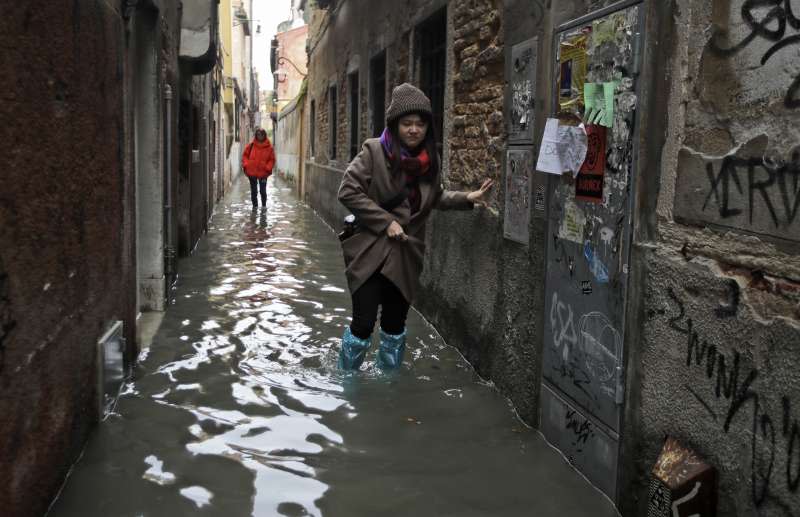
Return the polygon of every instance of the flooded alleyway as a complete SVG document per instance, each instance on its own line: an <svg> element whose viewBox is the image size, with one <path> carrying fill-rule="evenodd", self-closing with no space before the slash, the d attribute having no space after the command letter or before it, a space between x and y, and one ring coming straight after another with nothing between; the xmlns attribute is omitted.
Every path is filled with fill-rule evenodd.
<svg viewBox="0 0 800 517"><path fill-rule="evenodd" d="M400 371L386 375L374 367L374 349L359 374L344 374L336 369L339 336L349 320L349 295L346 290L340 249L336 237L309 208L299 203L286 185L271 180L269 208L252 212L244 182L240 182L228 203L221 204L194 255L182 263L172 303L153 342L142 354L131 381L125 387L115 410L97 429L48 515L52 517L179 516L185 515L254 516L595 516L617 515L610 502L580 476L535 431L522 426L504 398L478 378L456 350L448 346L418 314L410 314L408 359Z"/></svg>

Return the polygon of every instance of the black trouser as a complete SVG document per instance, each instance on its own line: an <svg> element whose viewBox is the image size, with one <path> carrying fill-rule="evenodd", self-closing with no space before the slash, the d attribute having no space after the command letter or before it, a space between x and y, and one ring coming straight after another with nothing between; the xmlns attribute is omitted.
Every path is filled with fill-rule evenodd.
<svg viewBox="0 0 800 517"><path fill-rule="evenodd" d="M388 334L397 335L403 332L410 305L397 287L389 280L377 271L352 295L353 316L350 328L352 334L361 339L367 339L371 335L377 319L378 307L381 306L380 325L382 330Z"/></svg>
<svg viewBox="0 0 800 517"><path fill-rule="evenodd" d="M256 178L247 176L250 182L251 198L253 206L256 207L258 204L258 196L257 187L259 187L262 202L262 206L266 206L267 202L267 178Z"/></svg>

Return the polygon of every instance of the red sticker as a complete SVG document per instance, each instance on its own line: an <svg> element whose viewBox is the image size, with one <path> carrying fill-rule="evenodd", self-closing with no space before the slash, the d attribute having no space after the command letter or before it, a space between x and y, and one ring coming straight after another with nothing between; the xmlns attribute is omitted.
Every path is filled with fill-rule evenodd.
<svg viewBox="0 0 800 517"><path fill-rule="evenodd" d="M576 178L576 199L598 203L602 202L604 177L606 161L606 141L607 135L605 126L591 124L586 127L588 146L586 158Z"/></svg>

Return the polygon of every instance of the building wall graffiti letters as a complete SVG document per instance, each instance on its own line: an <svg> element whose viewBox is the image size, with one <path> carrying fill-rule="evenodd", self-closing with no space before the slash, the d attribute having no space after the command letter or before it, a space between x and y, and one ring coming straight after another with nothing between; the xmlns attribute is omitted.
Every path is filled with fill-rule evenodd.
<svg viewBox="0 0 800 517"><path fill-rule="evenodd" d="M730 56L736 54L757 41L766 42L768 46L764 50L760 58L760 65L764 65L777 53L782 50L800 44L800 19L795 14L791 0L747 0L742 3L740 10L741 21L745 24L750 32L742 39L735 43L725 42L727 31L717 28L712 38L711 49L716 53L722 56ZM787 88L784 99L784 103L787 108L794 109L800 107L800 74L798 74Z"/></svg>
<svg viewBox="0 0 800 517"><path fill-rule="evenodd" d="M768 138L764 135L759 135L748 142L734 153L718 158L711 159L687 148L682 149L679 154L678 191L675 201L676 219L692 223L709 223L748 231L788 240L800 240L800 148L792 149L786 158L768 156L767 150Z"/></svg>
<svg viewBox="0 0 800 517"><path fill-rule="evenodd" d="M670 306L664 315L671 329L684 337L686 371L700 378L695 382L687 383L684 387L705 410L713 423L727 435L748 440L750 450L749 467L750 495L756 508L775 506L789 516L798 515L795 496L800 496L800 424L792 410L792 400L790 396L773 392L773 386L759 385L760 370L738 350L724 350L703 334L703 329L687 311L686 305L671 287L667 291ZM779 404L773 403L776 398L780 400Z"/></svg>

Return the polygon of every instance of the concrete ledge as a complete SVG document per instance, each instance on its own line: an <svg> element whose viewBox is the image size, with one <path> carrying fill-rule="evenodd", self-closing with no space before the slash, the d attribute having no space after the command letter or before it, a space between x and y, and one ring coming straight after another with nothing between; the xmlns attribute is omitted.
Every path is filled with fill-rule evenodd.
<svg viewBox="0 0 800 517"><path fill-rule="evenodd" d="M306 190L304 201L317 211L324 220L335 229L339 229L343 218L349 213L338 200L337 195L340 183L344 174L344 170L314 163L306 160L305 176Z"/></svg>
<svg viewBox="0 0 800 517"><path fill-rule="evenodd" d="M159 278L147 278L141 279L139 288L140 290L140 309L147 311L165 311L165 279L163 276Z"/></svg>

